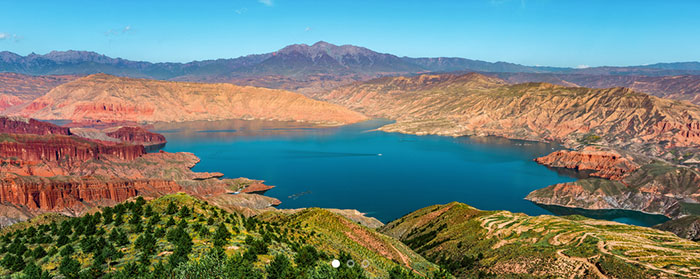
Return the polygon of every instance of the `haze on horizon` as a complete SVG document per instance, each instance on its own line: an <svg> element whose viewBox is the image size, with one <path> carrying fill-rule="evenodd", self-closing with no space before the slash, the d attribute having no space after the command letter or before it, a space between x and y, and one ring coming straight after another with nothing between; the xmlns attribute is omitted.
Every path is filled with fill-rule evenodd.
<svg viewBox="0 0 700 279"><path fill-rule="evenodd" d="M527 65L557 66L566 67L643 65L660 62L700 61L700 36L696 35L700 20L700 1L588 1L584 3L569 1L499 0L469 1L438 1L431 3L420 1L301 1L279 0L213 1L204 4L190 1L156 1L145 3L138 1L106 1L94 2L73 0L68 2L8 1L1 4L3 15L0 19L0 51L10 51L25 55L33 52L43 54L55 50L82 50L93 51L113 57L154 62L177 62L236 57L251 54L272 52L290 44L301 43L312 44L321 40L340 45L350 44L400 56L419 57L459 57L489 61L503 61Z"/></svg>

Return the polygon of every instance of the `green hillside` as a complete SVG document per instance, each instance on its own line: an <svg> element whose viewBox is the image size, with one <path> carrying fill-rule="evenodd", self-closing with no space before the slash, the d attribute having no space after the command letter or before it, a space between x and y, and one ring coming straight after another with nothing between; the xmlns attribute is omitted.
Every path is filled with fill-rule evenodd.
<svg viewBox="0 0 700 279"><path fill-rule="evenodd" d="M398 241L322 209L309 209L290 215L271 213L262 218L247 218L239 214L228 212L185 194L173 194L147 202L141 198L76 218L69 218L51 214L4 229L0 237L0 274L13 278L109 278L373 278L377 277L406 278L423 275L429 278L439 274L436 266L430 263ZM329 265L333 258L345 263L353 259L357 264L351 268L344 264L336 270ZM365 270L360 266L366 258L368 265Z"/></svg>
<svg viewBox="0 0 700 279"><path fill-rule="evenodd" d="M454 202L446 205L436 205L418 210L386 225L380 231L397 238L425 257L443 266L459 278L489 277L494 278L689 278L700 278L700 244L678 237L674 234L653 229L575 216L561 217L545 215L535 217L503 211L482 211L464 204Z"/></svg>

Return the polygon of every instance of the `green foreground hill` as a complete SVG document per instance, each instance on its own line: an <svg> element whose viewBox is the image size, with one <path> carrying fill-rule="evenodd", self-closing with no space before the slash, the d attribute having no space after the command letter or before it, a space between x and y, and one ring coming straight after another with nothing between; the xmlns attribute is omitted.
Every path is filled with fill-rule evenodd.
<svg viewBox="0 0 700 279"><path fill-rule="evenodd" d="M459 278L472 278L483 276L498 278L700 278L700 243L680 238L673 234L653 229L575 216L561 217L545 215L535 217L503 211L482 211L464 204L454 202L446 205L436 205L418 210L386 225L379 231L397 238L428 259L445 267Z"/></svg>
<svg viewBox="0 0 700 279"><path fill-rule="evenodd" d="M572 278L697 278L700 271L700 244L658 230L580 217L530 216L502 211L483 211L458 203L431 206L411 213L379 229L372 229L325 209L313 208L291 211L268 211L252 218L222 209L185 194L172 194L149 201L139 198L80 217L68 217L56 214L47 214L3 229L0 233L0 275L9 278L453 278ZM342 265L337 269L330 266L333 259L339 259Z"/></svg>
<svg viewBox="0 0 700 279"><path fill-rule="evenodd" d="M247 218L237 213L228 212L185 194L172 194L147 202L141 198L103 209L99 212L74 218L50 214L5 228L0 236L0 273L13 278L52 278L57 276L67 278L366 278L406 276L418 276L448 278L445 273L397 240L355 223L341 216L322 209L306 209L293 214L271 213L259 218ZM338 259L345 263L335 270L330 264L332 259ZM353 268L346 264L350 259L356 263Z"/></svg>

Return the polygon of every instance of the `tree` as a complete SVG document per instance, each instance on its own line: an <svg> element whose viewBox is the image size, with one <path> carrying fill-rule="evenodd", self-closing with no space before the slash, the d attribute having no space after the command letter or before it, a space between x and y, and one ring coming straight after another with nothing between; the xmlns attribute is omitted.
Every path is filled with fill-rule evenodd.
<svg viewBox="0 0 700 279"><path fill-rule="evenodd" d="M188 260L188 256L191 251L193 243L191 238L187 232L182 228L178 226L178 227L169 230L165 238L175 246L175 250L171 255L169 259L169 264L173 267L179 266L177 265Z"/></svg>
<svg viewBox="0 0 700 279"><path fill-rule="evenodd" d="M263 277L262 272L255 268L252 261L247 259L243 256L236 254L228 258L226 262L226 273L231 275L230 279L262 279Z"/></svg>
<svg viewBox="0 0 700 279"><path fill-rule="evenodd" d="M436 279L449 279L454 277L446 270L442 268L441 268L438 270L433 272L431 278Z"/></svg>
<svg viewBox="0 0 700 279"><path fill-rule="evenodd" d="M411 279L415 278L410 272L404 269L399 266L395 266L390 270L389 271L389 278L392 279Z"/></svg>
<svg viewBox="0 0 700 279"><path fill-rule="evenodd" d="M69 256L64 256L61 261L59 267L59 273L63 275L67 278L69 279L78 278L80 270L80 264L77 260L73 259Z"/></svg>
<svg viewBox="0 0 700 279"><path fill-rule="evenodd" d="M26 266L23 271L23 275L19 277L22 279L48 279L52 278L52 277L49 272L44 270L33 262L29 262Z"/></svg>
<svg viewBox="0 0 700 279"><path fill-rule="evenodd" d="M123 217L122 213L117 213L114 219L114 222L113 222L115 226L120 226L124 223L123 218Z"/></svg>
<svg viewBox="0 0 700 279"><path fill-rule="evenodd" d="M215 230L214 241L214 246L217 247L222 247L227 244L231 236L231 234L223 223L220 223L216 231Z"/></svg>
<svg viewBox="0 0 700 279"><path fill-rule="evenodd" d="M336 274L336 269L327 264L319 264L307 274L305 278L310 279L318 279L335 278L339 278Z"/></svg>
<svg viewBox="0 0 700 279"><path fill-rule="evenodd" d="M153 213L153 209L151 205L147 205L145 208L145 210L144 214L146 217L150 217L152 216L154 212Z"/></svg>
<svg viewBox="0 0 700 279"><path fill-rule="evenodd" d="M152 233L146 232L142 234L134 241L134 246L144 254L148 256L155 252L156 239L155 238Z"/></svg>
<svg viewBox="0 0 700 279"><path fill-rule="evenodd" d="M69 256L75 252L74 247L73 249L72 245L68 245L64 247L60 250L60 255L66 257L64 256Z"/></svg>
<svg viewBox="0 0 700 279"><path fill-rule="evenodd" d="M45 249L41 246L39 246L33 250L32 253L32 257L37 260L41 259L42 258L47 255L47 253Z"/></svg>
<svg viewBox="0 0 700 279"><path fill-rule="evenodd" d="M305 269L313 266L317 261L319 256L317 250L312 246L307 246L302 247L297 253L295 258L295 262L300 268Z"/></svg>
<svg viewBox="0 0 700 279"><path fill-rule="evenodd" d="M268 275L267 279L280 279L293 278L295 271L289 260L286 255L282 254L277 254L271 263L266 267L266 271Z"/></svg>
<svg viewBox="0 0 700 279"><path fill-rule="evenodd" d="M25 263L22 258L22 256L14 255L9 253L4 256L2 260L0 260L0 265L13 272L17 272L23 270L25 267Z"/></svg>
<svg viewBox="0 0 700 279"><path fill-rule="evenodd" d="M180 218L186 218L190 217L191 213L188 207L187 206L183 206L180 210L178 214Z"/></svg>
<svg viewBox="0 0 700 279"><path fill-rule="evenodd" d="M165 227L166 226L167 227L171 227L176 224L176 223L173 217L171 215L170 217L166 223Z"/></svg>
<svg viewBox="0 0 700 279"><path fill-rule="evenodd" d="M65 235L60 235L56 242L56 245L59 247L61 247L68 243L70 241L68 237Z"/></svg>
<svg viewBox="0 0 700 279"><path fill-rule="evenodd" d="M167 209L166 210L166 214L171 215L177 213L178 209L177 205L171 201L168 205Z"/></svg>
<svg viewBox="0 0 700 279"><path fill-rule="evenodd" d="M342 265L336 270L337 274L337 278L367 278L364 273L364 269L361 268L359 264L356 264L352 267L346 265ZM346 263L350 260L352 260L352 258L347 252L341 251L338 258L341 263Z"/></svg>

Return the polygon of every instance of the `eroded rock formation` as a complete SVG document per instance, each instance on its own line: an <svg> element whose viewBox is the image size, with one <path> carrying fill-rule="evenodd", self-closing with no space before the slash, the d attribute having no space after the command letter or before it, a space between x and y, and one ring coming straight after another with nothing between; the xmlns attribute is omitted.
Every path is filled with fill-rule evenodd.
<svg viewBox="0 0 700 279"><path fill-rule="evenodd" d="M106 134L110 137L118 139L122 141L136 144L140 144L145 146L152 145L161 145L166 143L166 138L162 135L155 133L153 133L141 127L120 127L115 130L107 131Z"/></svg>
<svg viewBox="0 0 700 279"><path fill-rule="evenodd" d="M280 203L277 199L253 194L230 195L233 192L259 192L271 188L260 181L245 179L219 179L223 173L195 173L190 169L200 161L193 153L145 153L143 145L122 143L128 141L142 142L164 140L162 136L151 133L141 128L114 129L117 142L83 138L73 135L56 134L63 133L69 134L68 130L48 123L25 119L13 122L7 121L3 132L18 132L22 133L0 133L0 214L8 213L7 218L0 218L0 226L25 220L42 212L51 211L72 215L80 214L96 206L112 205L138 195L156 197L164 194L182 191L206 199L212 199L251 214ZM35 132L43 134L30 134L26 132Z"/></svg>
<svg viewBox="0 0 700 279"><path fill-rule="evenodd" d="M615 180L620 180L639 168L638 164L634 162L631 156L622 155L616 151L610 150L602 150L597 147L590 146L585 148L580 151L572 150L562 150L553 152L546 156L536 158L535 161L541 164L551 167L572 169L580 171L589 171L591 176L595 176Z"/></svg>

